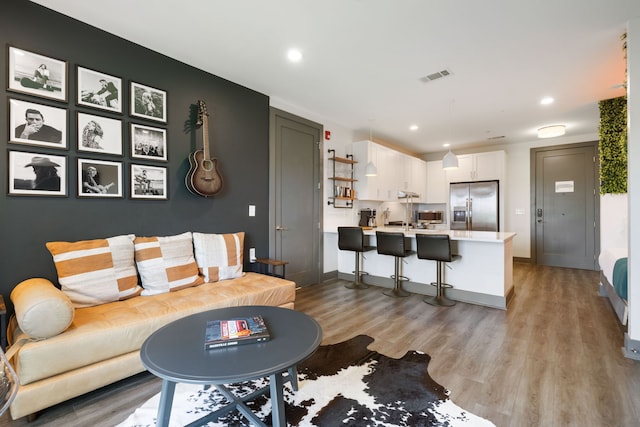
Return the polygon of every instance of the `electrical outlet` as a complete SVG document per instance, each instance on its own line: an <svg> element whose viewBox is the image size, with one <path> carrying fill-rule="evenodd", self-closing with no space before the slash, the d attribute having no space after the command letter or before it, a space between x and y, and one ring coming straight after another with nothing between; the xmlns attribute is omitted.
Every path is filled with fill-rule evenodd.
<svg viewBox="0 0 640 427"><path fill-rule="evenodd" d="M250 262L253 263L256 261L255 248L251 247L250 250L249 256L250 258Z"/></svg>

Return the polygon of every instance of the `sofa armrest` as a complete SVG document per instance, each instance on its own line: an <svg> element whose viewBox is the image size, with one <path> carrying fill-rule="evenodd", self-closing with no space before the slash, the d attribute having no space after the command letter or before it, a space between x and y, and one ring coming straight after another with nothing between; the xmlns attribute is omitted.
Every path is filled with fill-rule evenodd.
<svg viewBox="0 0 640 427"><path fill-rule="evenodd" d="M10 297L14 305L16 319L20 330L31 338L38 339L45 339L59 334L70 326L74 317L74 306L68 297L48 280L43 278L32 278L19 283L12 291Z"/></svg>

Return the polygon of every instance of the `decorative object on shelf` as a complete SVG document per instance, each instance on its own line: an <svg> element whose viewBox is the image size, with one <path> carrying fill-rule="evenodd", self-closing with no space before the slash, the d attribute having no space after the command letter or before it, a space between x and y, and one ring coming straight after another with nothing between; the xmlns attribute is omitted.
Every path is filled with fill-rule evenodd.
<svg viewBox="0 0 640 427"><path fill-rule="evenodd" d="M458 159L456 155L449 148L449 150L445 155L443 158L442 162L443 169L447 170L451 169L455 169L458 168Z"/></svg>
<svg viewBox="0 0 640 427"><path fill-rule="evenodd" d="M566 127L563 125L552 125L539 128L537 134L538 138L551 138L561 136L565 134Z"/></svg>
<svg viewBox="0 0 640 427"><path fill-rule="evenodd" d="M353 183L357 181L354 177L354 165L358 162L353 159L353 155L347 154L346 158L336 157L334 149L329 149L328 151L331 155L328 160L333 161L332 175L328 178L333 181L333 196L329 198L328 204L332 205L336 208L353 208L353 202L356 198L355 190L353 188ZM349 176L336 175L336 163L339 163L349 165ZM338 201L343 201L345 205L337 205Z"/></svg>
<svg viewBox="0 0 640 427"><path fill-rule="evenodd" d="M206 105L204 101L198 99L198 117L197 124L201 125L203 134L203 150L197 150L189 155L190 169L185 179L185 184L191 193L205 197L214 196L222 190L223 184L223 179L217 168L217 159L210 157L208 123L208 113Z"/></svg>

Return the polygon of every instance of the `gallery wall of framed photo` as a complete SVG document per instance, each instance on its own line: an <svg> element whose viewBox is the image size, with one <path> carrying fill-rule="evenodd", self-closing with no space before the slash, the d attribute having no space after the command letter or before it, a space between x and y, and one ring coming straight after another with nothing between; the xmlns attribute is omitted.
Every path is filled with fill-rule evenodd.
<svg viewBox="0 0 640 427"><path fill-rule="evenodd" d="M256 247L257 256L267 256L269 245L269 97L265 95L59 13L28 0L13 0L3 3L0 19L0 103L7 109L0 116L0 188L0 235L5 244L0 246L0 293L8 295L18 282L31 277L45 277L57 283L57 273L44 243L51 241L76 241L134 233L139 236L167 236L189 231L220 233L245 231L245 247ZM193 195L185 185L190 153L202 148L202 129L197 126L197 100L205 101L209 111L211 151L225 180L224 191L209 199ZM32 139L33 129L27 128L26 111L31 108L40 111L44 117L43 124L53 128L36 139ZM35 165L39 172L55 170L34 189ZM36 70L43 64L47 67L46 86L36 79ZM25 58L10 58L9 47L28 53ZM247 205L256 205L256 217L247 218ZM85 184L96 188L98 192L82 192ZM113 91L111 82L119 96L110 96Z"/></svg>
<svg viewBox="0 0 640 427"><path fill-rule="evenodd" d="M131 164L131 173L124 174L123 159L128 158L147 163L168 162L167 126L167 91L130 80L128 87L122 77L42 54L11 45L7 47L8 79L7 91L16 95L8 98L9 123L8 192L9 196L53 196L62 197L74 195L80 198L120 198L128 196L133 199L168 200L167 166L148 164ZM69 79L75 79L75 93L68 94ZM75 176L70 176L69 163L77 164ZM66 155L54 153L52 149L67 151ZM70 114L72 103L75 107L74 114ZM124 149L127 141L130 149Z"/></svg>

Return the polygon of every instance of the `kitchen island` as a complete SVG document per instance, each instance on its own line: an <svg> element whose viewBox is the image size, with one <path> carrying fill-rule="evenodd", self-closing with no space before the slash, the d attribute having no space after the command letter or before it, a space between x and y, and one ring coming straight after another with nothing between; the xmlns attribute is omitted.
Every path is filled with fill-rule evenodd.
<svg viewBox="0 0 640 427"><path fill-rule="evenodd" d="M514 296L513 279L513 264L512 241L516 234L511 232L411 229L407 230L403 227L379 227L364 231L370 245L375 246L376 242L375 231L402 232L411 243L412 250L416 251L416 242L415 235L420 233L435 234L448 234L451 240L452 252L461 256L459 260L446 264L443 280L454 287L445 289L447 297L454 300L502 309L506 309L510 300ZM418 259L414 254L404 258L403 273L409 280L403 282L403 288L409 292L427 295L435 295L435 287L428 284L436 281L436 261ZM366 252L362 269L368 273L363 279L365 283L388 288L393 287L393 280L389 277L394 271L394 260L392 256L380 255L375 251ZM338 250L338 277L347 280L353 280L354 276L355 261L354 252Z"/></svg>

